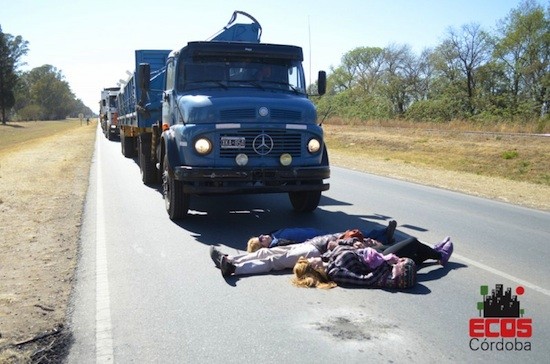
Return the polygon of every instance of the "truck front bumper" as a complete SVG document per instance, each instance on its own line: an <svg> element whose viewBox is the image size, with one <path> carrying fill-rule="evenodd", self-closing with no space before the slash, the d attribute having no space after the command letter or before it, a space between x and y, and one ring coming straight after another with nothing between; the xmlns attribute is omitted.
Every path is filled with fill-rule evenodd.
<svg viewBox="0 0 550 364"><path fill-rule="evenodd" d="M116 125L110 125L109 132L112 134L116 135L120 135L120 130L118 126Z"/></svg>
<svg viewBox="0 0 550 364"><path fill-rule="evenodd" d="M300 167L284 169L267 168L245 169L208 168L201 167L179 166L174 169L174 178L183 182L183 192L191 194L233 194L274 193L308 191L327 191L331 185L322 181L330 177L330 170L329 166L317 167Z"/></svg>

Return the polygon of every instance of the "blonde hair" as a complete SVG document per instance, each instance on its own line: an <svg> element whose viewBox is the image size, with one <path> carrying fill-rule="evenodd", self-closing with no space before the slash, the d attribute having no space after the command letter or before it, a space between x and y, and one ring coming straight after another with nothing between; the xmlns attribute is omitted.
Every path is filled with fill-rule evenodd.
<svg viewBox="0 0 550 364"><path fill-rule="evenodd" d="M258 237L252 237L248 240L247 247L247 252L251 253L256 251L262 248Z"/></svg>
<svg viewBox="0 0 550 364"><path fill-rule="evenodd" d="M292 282L296 287L317 288L330 289L337 286L335 282L331 281L326 272L319 270L313 268L309 262L305 257L300 257L293 269L294 276Z"/></svg>

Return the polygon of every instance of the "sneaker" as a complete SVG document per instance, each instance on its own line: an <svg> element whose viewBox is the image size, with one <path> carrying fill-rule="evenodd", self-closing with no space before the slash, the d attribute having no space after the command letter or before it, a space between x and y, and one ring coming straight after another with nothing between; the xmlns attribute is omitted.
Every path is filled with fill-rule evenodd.
<svg viewBox="0 0 550 364"><path fill-rule="evenodd" d="M234 264L231 263L225 255L222 255L220 262L220 269L223 277L227 277L232 275L235 271L236 268Z"/></svg>
<svg viewBox="0 0 550 364"><path fill-rule="evenodd" d="M225 256L220 251L213 246L211 246L210 249L210 256L212 260L217 268L220 268L222 256Z"/></svg>
<svg viewBox="0 0 550 364"><path fill-rule="evenodd" d="M444 238L443 241L440 242L434 245L434 250L441 252L441 250L446 243L450 242L450 237L448 236Z"/></svg>
<svg viewBox="0 0 550 364"><path fill-rule="evenodd" d="M439 251L441 255L441 258L439 262L441 265L445 266L446 264L449 260L453 252L453 243L449 240Z"/></svg>

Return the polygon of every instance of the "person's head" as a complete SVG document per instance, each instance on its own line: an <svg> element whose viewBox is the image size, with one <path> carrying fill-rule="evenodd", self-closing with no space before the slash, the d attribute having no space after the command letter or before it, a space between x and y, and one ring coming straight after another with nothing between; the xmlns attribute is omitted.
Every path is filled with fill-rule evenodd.
<svg viewBox="0 0 550 364"><path fill-rule="evenodd" d="M400 289L413 287L417 281L417 269L416 265L412 259L408 258L399 258L398 262L393 266L391 278L390 276L389 279L392 282L388 282L388 287L400 288Z"/></svg>
<svg viewBox="0 0 550 364"><path fill-rule="evenodd" d="M271 236L266 234L263 234L257 237L252 237L248 240L247 247L247 252L251 253L256 251L260 249L261 248L268 248L272 241L272 237Z"/></svg>
<svg viewBox="0 0 550 364"><path fill-rule="evenodd" d="M336 287L336 283L330 280L320 257L307 259L303 257L300 257L293 269L294 276L292 280L293 284L299 287L318 288L328 289Z"/></svg>
<svg viewBox="0 0 550 364"><path fill-rule="evenodd" d="M272 74L272 70L271 65L269 65L263 64L258 70L256 74L256 79L259 80L267 80L271 78Z"/></svg>

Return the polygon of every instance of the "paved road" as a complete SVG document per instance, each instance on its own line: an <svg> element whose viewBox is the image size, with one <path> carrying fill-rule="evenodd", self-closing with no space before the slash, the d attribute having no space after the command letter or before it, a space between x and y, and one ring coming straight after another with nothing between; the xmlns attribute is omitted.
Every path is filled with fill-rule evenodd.
<svg viewBox="0 0 550 364"><path fill-rule="evenodd" d="M202 363L211 362L244 363L343 362L347 363L394 362L546 362L550 351L550 214L446 191L333 167L331 185L314 214L293 214L286 195L200 197L192 201L193 216L179 223L168 220L160 190L141 185L137 162L121 155L119 142L109 142L99 134L83 224L81 257L72 311L72 325L75 341L69 357L69 363L113 362L122 363ZM289 272L224 280L208 256L208 248L215 243L231 255L243 248L249 236L284 226L316 226L333 232L350 227L371 228L385 226L390 219L396 219L400 236L412 235L432 244L449 234L455 243L455 252L448 266L428 265L420 270L418 287L406 292L338 288L331 290L299 289L291 285ZM482 300L479 288L486 284L491 291L498 283L513 290L522 286L525 292L517 297L526 318L531 318L533 331L530 338L496 338L471 340L468 329L470 318L481 318L476 304ZM509 332L516 320L509 320L506 328ZM489 330L499 332L499 325L491 324Z"/></svg>

